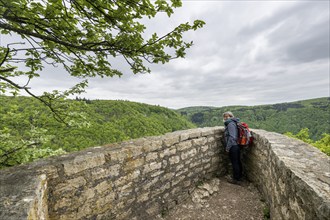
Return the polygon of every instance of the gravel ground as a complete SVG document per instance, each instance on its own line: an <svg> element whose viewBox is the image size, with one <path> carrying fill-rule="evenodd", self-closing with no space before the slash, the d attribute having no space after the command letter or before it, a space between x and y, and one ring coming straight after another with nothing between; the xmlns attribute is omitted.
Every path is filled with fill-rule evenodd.
<svg viewBox="0 0 330 220"><path fill-rule="evenodd" d="M191 198L184 202L184 204L179 204L163 216L158 216L156 220L231 220L264 220L264 213L263 211L266 206L261 200L261 196L256 188L251 183L244 181L242 185L234 185L227 182L226 178L221 178L219 179L214 179L209 182L205 183L200 186L192 193Z"/></svg>

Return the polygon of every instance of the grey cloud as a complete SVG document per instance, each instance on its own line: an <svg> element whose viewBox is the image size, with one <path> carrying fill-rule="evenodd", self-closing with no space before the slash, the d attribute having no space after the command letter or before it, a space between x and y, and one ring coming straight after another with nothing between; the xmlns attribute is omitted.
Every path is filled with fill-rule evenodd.
<svg viewBox="0 0 330 220"><path fill-rule="evenodd" d="M277 11L273 17L262 20L258 27L248 33L240 32L241 26L245 26L245 20L232 20L233 14L240 14L239 7L228 11L229 5L219 11L214 6L207 14L201 14L201 18L207 23L204 29L191 34L195 39L195 46L188 51L187 58L183 61L174 62L163 66L152 66L153 74L160 75L159 81L146 82L144 90L148 91L140 100L162 103L169 107L176 108L195 105L208 105L217 106L242 104L243 105L274 103L278 101L290 101L297 100L297 96L309 98L323 96L320 94L327 94L326 85L321 83L312 85L310 83L313 73L307 71L308 67L295 69L295 65L289 62L300 58L293 52L296 45L307 45L309 49L318 35L322 40L326 30L322 32L318 24L306 23L304 28L298 28L296 32L289 32L295 24L295 19L301 22L307 19L312 19L311 14L306 12L307 8L306 4L297 4L288 9ZM269 43L267 47L257 53L255 59L249 59L250 53L254 48L255 36L263 36ZM208 67L218 60L220 64L218 68L212 68L205 72L202 67ZM274 32L267 35L267 31L282 22L283 24ZM325 76L318 73L317 80L322 82ZM298 11L305 11L306 18L301 18ZM290 12L293 19L288 19L287 12ZM147 84L158 84L158 89ZM328 71L326 66L320 72ZM303 38L296 38L300 35L306 36ZM318 59L311 58L310 63ZM314 67L318 64L310 64ZM289 39L287 33L291 34ZM183 68L178 68L180 64ZM305 62L302 57L300 60Z"/></svg>
<svg viewBox="0 0 330 220"><path fill-rule="evenodd" d="M309 31L315 35L310 36L306 39L304 39L300 42L298 41L287 47L287 54L289 59L300 62L308 62L317 60L322 59L329 58L329 52L330 48L329 41L330 36L329 35L330 30L329 29L328 21L318 25L321 27L313 28Z"/></svg>
<svg viewBox="0 0 330 220"><path fill-rule="evenodd" d="M323 1L325 2L305 2L294 5L287 9L278 11L278 12L254 25L243 28L239 34L244 37L248 37L253 38L253 36L264 35L268 41L268 46L267 50L257 55L258 60L268 62L274 59L280 60L284 63L291 62L308 62L329 57L329 2Z"/></svg>
<svg viewBox="0 0 330 220"><path fill-rule="evenodd" d="M194 46L187 51L186 59L173 60L169 63L164 65L150 65L152 74L133 74L123 60L117 59L112 62L114 68L122 70L125 74L120 78L91 78L87 93L83 94L86 98L101 99L122 99L160 105L172 108L207 105L212 106L269 104L325 96L329 95L329 63L328 59L329 37L329 3L319 2L300 2L291 3L273 1L270 3L266 2L244 1L235 2L225 1L199 1L195 4L191 1L185 1L184 4L190 7L179 9L172 17L176 24L189 20L200 19L205 20L206 25L203 29L185 34L185 39L194 41ZM48 71L43 78L52 79L48 85L43 81L36 81L35 86L44 89L45 85L51 87L52 83L67 87L74 81L59 69ZM162 25L166 19L161 18L159 22L149 22L153 31L166 31L171 28ZM264 12L262 7L266 7L268 11ZM277 5L276 10L271 7Z"/></svg>
<svg viewBox="0 0 330 220"><path fill-rule="evenodd" d="M329 3L325 1L310 1L300 2L296 1L293 5L284 6L279 10L276 11L272 14L254 23L249 23L246 25L244 25L238 33L241 36L246 37L250 37L259 33L263 32L272 28L280 23L289 19L295 18L299 18L298 21L306 20L311 19L310 15L311 16L318 14L320 10L327 10Z"/></svg>

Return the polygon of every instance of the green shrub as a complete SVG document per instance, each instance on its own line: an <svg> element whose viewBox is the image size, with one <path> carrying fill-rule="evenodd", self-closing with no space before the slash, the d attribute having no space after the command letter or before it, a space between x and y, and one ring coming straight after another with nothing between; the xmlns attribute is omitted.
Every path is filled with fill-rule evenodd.
<svg viewBox="0 0 330 220"><path fill-rule="evenodd" d="M314 141L311 138L310 140L309 129L307 128L303 128L296 134L295 135L290 132L286 132L284 135L294 138L304 141L304 142L312 145L321 150L321 151L329 156L330 156L330 134L324 133L323 132L322 137L320 140Z"/></svg>

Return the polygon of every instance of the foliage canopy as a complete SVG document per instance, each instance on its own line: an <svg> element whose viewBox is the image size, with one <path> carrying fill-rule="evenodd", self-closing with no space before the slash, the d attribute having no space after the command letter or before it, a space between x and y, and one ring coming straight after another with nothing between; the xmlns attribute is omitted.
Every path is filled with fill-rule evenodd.
<svg viewBox="0 0 330 220"><path fill-rule="evenodd" d="M222 113L228 111L232 111L236 117L249 124L249 127L282 133L290 137L299 139L320 149L321 151L330 156L330 126L329 115L330 99L327 97L294 102L255 106L228 106L219 108L215 107L200 106L196 107L190 107L177 110L180 114L199 127L222 125Z"/></svg>
<svg viewBox="0 0 330 220"><path fill-rule="evenodd" d="M174 122L177 116L167 116L171 123L167 125L163 120L163 110L149 118L142 120L139 114L135 111L130 111L131 105L121 105L120 111L134 115L122 117L119 121L108 121L111 116L99 117L95 120L87 117L98 115L93 108L88 108L84 102L73 102L67 99L68 95L79 94L88 86L88 77L108 77L119 76L123 74L114 64L113 60L120 58L126 61L127 65L134 74L150 72L149 64L166 63L173 59L185 57L187 49L192 46L194 42L184 40L183 34L190 30L197 30L203 26L204 22L199 20L180 24L167 33L161 35L148 30L144 22L148 19L152 19L159 14L165 14L169 17L174 13L174 9L182 6L181 0L127 0L123 1L113 0L0 0L0 35L6 35L9 42L5 45L0 44L0 93L17 95L21 89L40 101L51 110L53 117L63 124L55 123L48 113L46 109L31 101L32 105L25 99L18 99L23 103L13 103L0 109L1 116L0 133L1 142L0 155L0 166L9 166L26 162L36 159L94 145L109 143L142 136L159 134L188 126L181 118L178 123ZM41 96L35 95L29 85L31 80L41 76L43 69L47 66L63 66L69 75L81 79L80 83L65 91L44 92ZM102 132L98 123L104 123ZM20 85L22 79L27 81ZM116 108L109 108L116 112Z"/></svg>
<svg viewBox="0 0 330 220"><path fill-rule="evenodd" d="M80 150L87 147L98 146L142 137L159 135L178 130L182 130L195 127L194 125L172 110L162 107L126 101L98 100L67 100L64 102L77 102L75 112L85 116L85 121L75 126L67 127L64 123L59 123L51 117L51 113L48 108L36 100L29 97L14 97L0 96L0 101L4 105L0 109L0 167L5 167L32 161L39 158Z"/></svg>
<svg viewBox="0 0 330 220"><path fill-rule="evenodd" d="M139 73L150 72L148 63L165 63L175 58L184 57L187 49L193 45L192 41L186 42L183 38L183 33L200 28L204 25L204 21L196 20L192 23L182 23L169 32L161 36L155 33L148 37L143 36L147 28L143 23L143 19L152 19L159 13L166 13L169 17L174 13L174 9L182 6L181 0L158 0L154 1L148 0L127 0L123 1L111 0L0 0L0 30L2 35L11 35L15 33L21 37L22 41L10 43L6 45L0 45L0 92L11 92L15 94L20 90L24 90L44 103L54 111L51 105L53 99L60 99L74 93L81 93L87 85L87 80L81 82L71 89L62 93L56 92L52 94L46 93L41 97L35 97L28 86L31 79L40 76L41 72L46 65L51 65L55 66L62 65L71 76L82 78L101 76L106 77L119 76L123 74L118 68L113 67L111 59L123 57L134 74ZM14 79L24 76L27 80L26 85L19 85ZM25 66L24 70L16 68L18 63L23 63Z"/></svg>
<svg viewBox="0 0 330 220"><path fill-rule="evenodd" d="M307 128L303 128L305 129L301 129L297 134L294 134L290 132L286 132L285 135L290 137L298 139L304 141L304 142L312 145L321 150L321 151L329 156L330 156L330 134L325 133L324 132L322 136L324 136L319 140L315 141L311 139L310 140L309 129Z"/></svg>

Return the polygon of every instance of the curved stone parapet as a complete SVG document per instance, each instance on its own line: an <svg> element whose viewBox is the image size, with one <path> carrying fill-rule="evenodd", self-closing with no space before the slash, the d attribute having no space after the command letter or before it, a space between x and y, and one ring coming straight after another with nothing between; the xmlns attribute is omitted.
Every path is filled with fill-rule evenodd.
<svg viewBox="0 0 330 220"><path fill-rule="evenodd" d="M330 157L329 157L316 148L299 140L293 139L280 134L261 130L253 130L255 139L254 145L249 151L245 159L246 167L246 173L249 179L258 186L263 195L270 206L271 215L272 219L298 219L296 220L305 219L309 220L320 219L330 219Z"/></svg>
<svg viewBox="0 0 330 220"><path fill-rule="evenodd" d="M54 157L0 171L0 219L12 220L23 219L149 219L173 207L186 199L196 186L206 179L227 174L228 167L228 159L222 144L224 131L222 127L214 127L179 131L156 137L148 137L111 145L91 148L78 152L58 157ZM301 142L275 133L258 130L253 130L255 138L254 146L244 152L245 173L249 179L257 185L270 206L272 219L327 219L330 212L329 167L329 158L317 149Z"/></svg>

